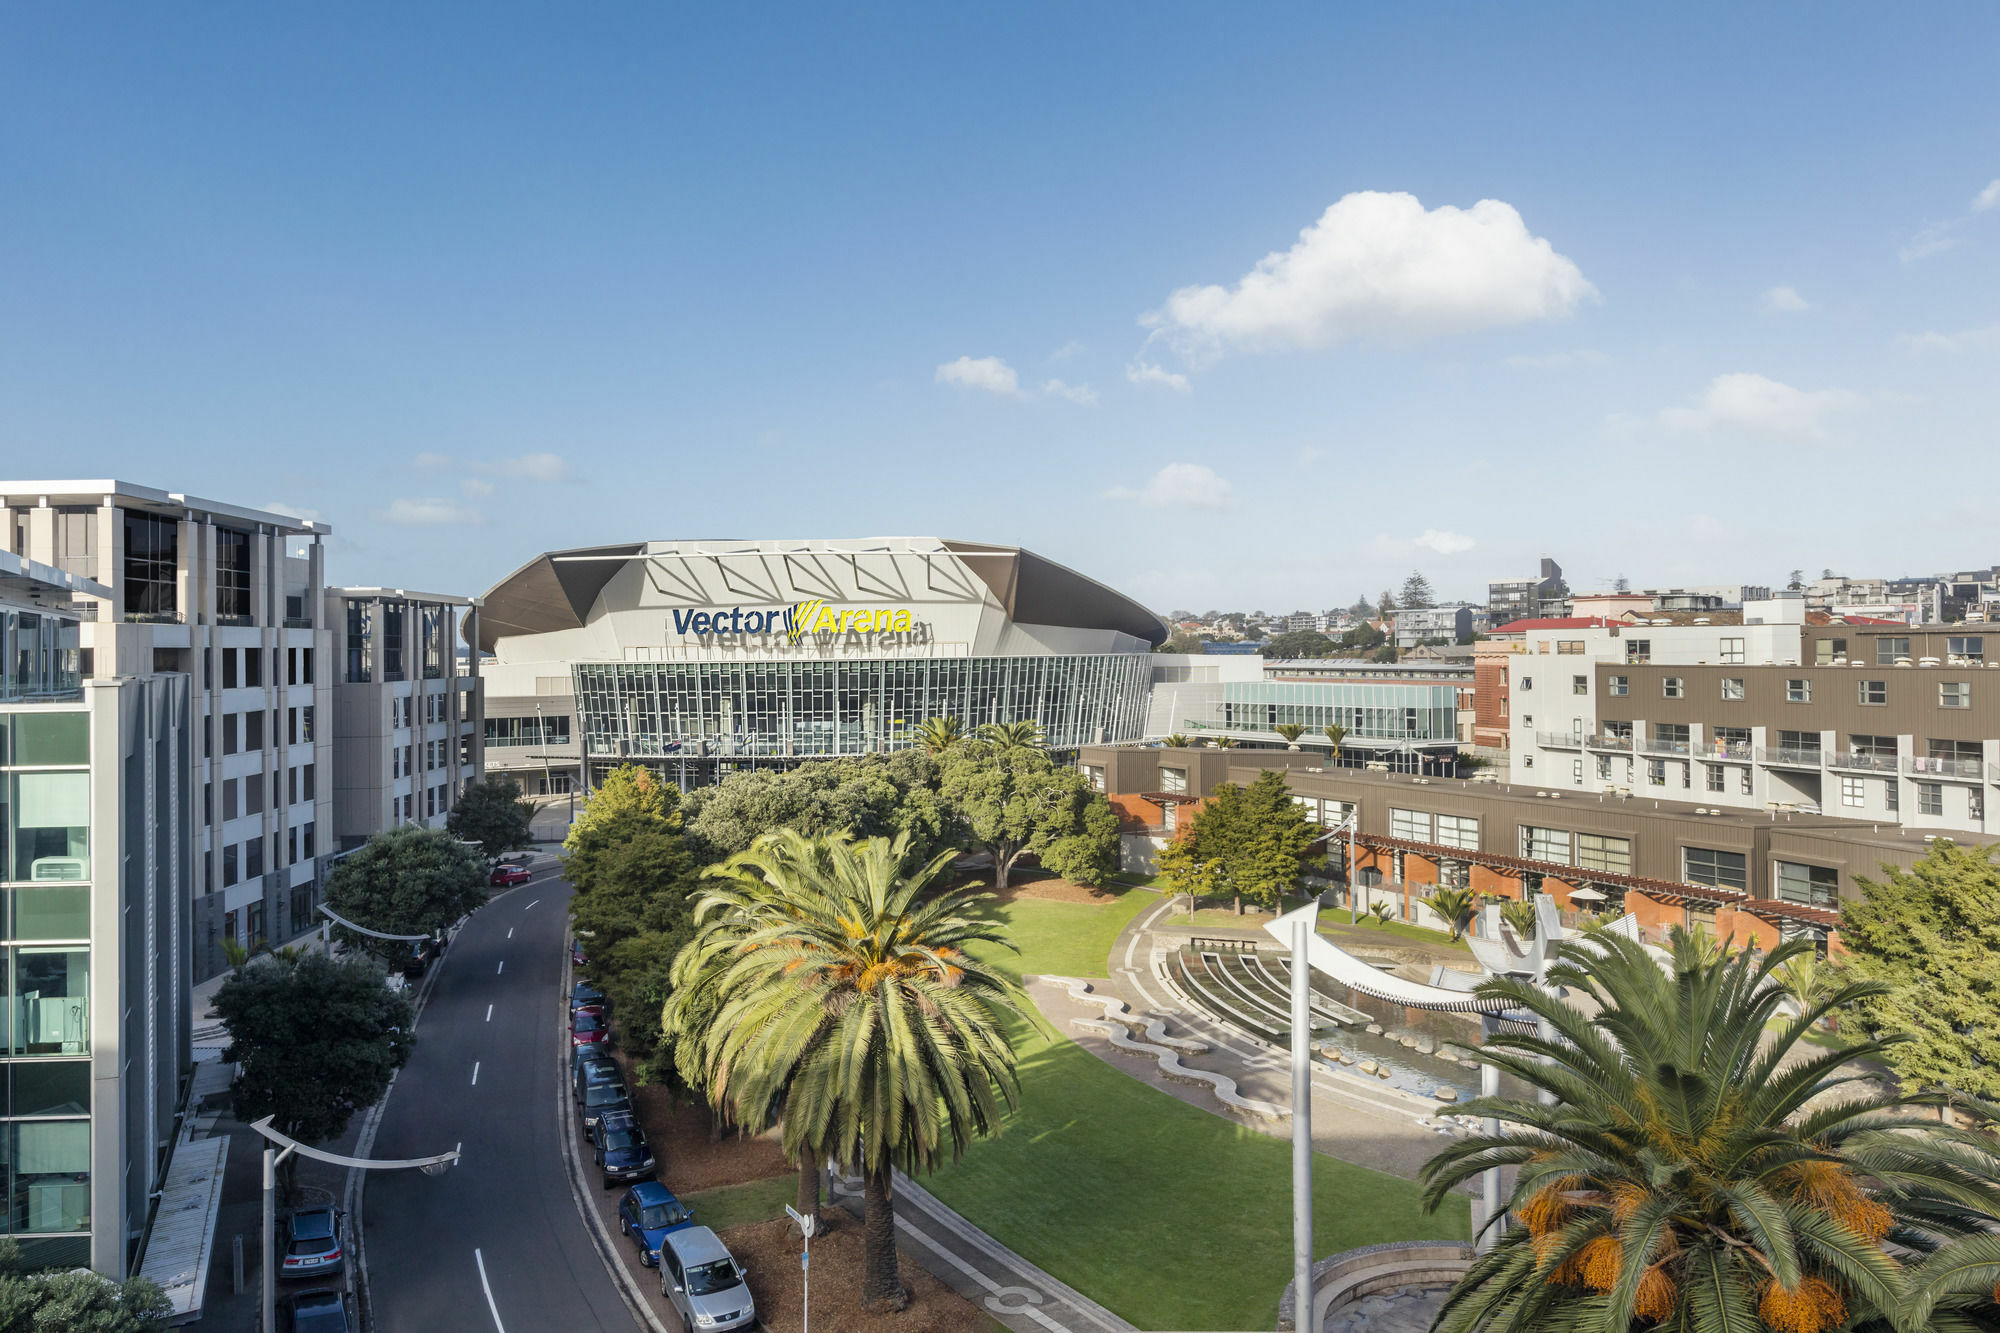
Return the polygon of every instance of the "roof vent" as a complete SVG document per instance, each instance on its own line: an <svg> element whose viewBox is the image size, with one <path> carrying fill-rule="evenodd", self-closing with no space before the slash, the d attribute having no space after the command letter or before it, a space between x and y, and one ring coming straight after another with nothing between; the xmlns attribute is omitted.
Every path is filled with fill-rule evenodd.
<svg viewBox="0 0 2000 1333"><path fill-rule="evenodd" d="M1696 625L1707 625L1711 623L1710 617L1697 617L1693 619L1692 623Z"/></svg>

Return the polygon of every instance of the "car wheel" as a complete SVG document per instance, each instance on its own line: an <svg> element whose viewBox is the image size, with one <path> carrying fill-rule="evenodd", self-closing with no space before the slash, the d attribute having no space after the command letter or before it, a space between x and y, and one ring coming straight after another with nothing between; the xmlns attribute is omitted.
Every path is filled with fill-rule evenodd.
<svg viewBox="0 0 2000 1333"><path fill-rule="evenodd" d="M621 1234L630 1237L631 1233L631 1227L629 1221L621 1214L619 1218L619 1223Z"/></svg>

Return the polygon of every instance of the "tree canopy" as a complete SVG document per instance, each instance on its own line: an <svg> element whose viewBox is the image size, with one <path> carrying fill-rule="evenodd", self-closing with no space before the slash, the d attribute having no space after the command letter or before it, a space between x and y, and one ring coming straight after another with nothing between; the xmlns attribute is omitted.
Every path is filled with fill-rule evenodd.
<svg viewBox="0 0 2000 1333"><path fill-rule="evenodd" d="M1428 578L1420 571L1413 570L1403 582L1398 598L1398 606L1403 609L1425 609L1434 605L1435 595Z"/></svg>
<svg viewBox="0 0 2000 1333"><path fill-rule="evenodd" d="M927 858L941 846L946 819L936 792L939 762L919 749L888 754L810 762L785 770L771 769L732 774L715 786L697 789L687 797L688 834L694 850L704 860L717 860L746 850L763 834L787 827L808 835L844 831L863 838L908 833L914 855ZM952 755L970 747L962 732L948 749Z"/></svg>
<svg viewBox="0 0 2000 1333"><path fill-rule="evenodd" d="M490 859L531 845L530 824L534 807L522 798L522 787L512 775L490 775L467 786L448 815L446 829L455 838L479 843L484 854Z"/></svg>
<svg viewBox="0 0 2000 1333"><path fill-rule="evenodd" d="M1014 865L1025 855L1034 855L1045 870L1080 884L1097 885L1116 868L1118 849L1117 819L1105 798L1075 769L1058 766L1042 750L1001 750L986 746L953 751L942 763L940 793L942 803L957 832L972 846L985 851L992 857L996 887L1006 888Z"/></svg>
<svg viewBox="0 0 2000 1333"><path fill-rule="evenodd" d="M2000 866L1994 862L1995 845L1966 848L1941 840L1908 870L1890 868L1886 880L1856 879L1862 895L1843 904L1841 939L1849 951L1843 963L1848 974L1884 988L1857 1005L1857 1017L1868 1030L1909 1035L1884 1056L1907 1090L1946 1085L1986 1098L2000 1098Z"/></svg>
<svg viewBox="0 0 2000 1333"><path fill-rule="evenodd" d="M412 935L438 932L486 902L489 870L482 857L447 831L409 824L377 834L336 864L328 877L325 897L327 908L358 925L393 934ZM333 933L342 943L396 963L409 955L408 943L375 939L334 924Z"/></svg>
<svg viewBox="0 0 2000 1333"><path fill-rule="evenodd" d="M1205 643L1194 633L1181 629L1175 629L1170 633L1169 637L1152 651L1159 653L1166 653L1196 655L1206 654Z"/></svg>
<svg viewBox="0 0 2000 1333"><path fill-rule="evenodd" d="M1292 798L1283 772L1272 769L1247 786L1223 782L1162 852L1161 867L1176 892L1192 895L1230 893L1240 913L1243 899L1274 908L1296 884L1309 849L1321 832Z"/></svg>
<svg viewBox="0 0 2000 1333"><path fill-rule="evenodd" d="M1336 651L1335 641L1319 631L1303 630L1278 634L1263 646L1263 655L1270 658L1291 659L1332 657Z"/></svg>
<svg viewBox="0 0 2000 1333"><path fill-rule="evenodd" d="M0 1240L0 1333L165 1333L173 1309L159 1286L147 1278L131 1277L120 1284L84 1268L57 1272L33 1272L25 1269L19 1245L10 1238Z"/></svg>

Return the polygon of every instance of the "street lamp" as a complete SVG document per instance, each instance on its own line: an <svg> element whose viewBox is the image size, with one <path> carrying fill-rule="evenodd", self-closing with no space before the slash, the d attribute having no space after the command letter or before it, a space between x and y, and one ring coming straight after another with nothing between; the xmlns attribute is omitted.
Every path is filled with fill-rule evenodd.
<svg viewBox="0 0 2000 1333"><path fill-rule="evenodd" d="M272 1116L268 1115L249 1127L273 1143L284 1145L281 1151L268 1145L263 1151L263 1192L262 1203L263 1235L262 1328L268 1332L275 1329L275 1191L277 1166L292 1153L356 1170L395 1170L418 1169L428 1176L437 1176L461 1158L458 1150L426 1158L389 1160L351 1158L308 1146L277 1131L271 1126Z"/></svg>

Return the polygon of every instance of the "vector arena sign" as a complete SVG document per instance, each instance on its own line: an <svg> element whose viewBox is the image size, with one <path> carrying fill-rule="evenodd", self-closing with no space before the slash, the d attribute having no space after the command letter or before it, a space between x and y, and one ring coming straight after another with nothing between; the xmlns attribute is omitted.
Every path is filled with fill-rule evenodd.
<svg viewBox="0 0 2000 1333"><path fill-rule="evenodd" d="M784 633L788 644L797 645L809 634L886 633L911 633L914 629L910 609L833 609L822 599L813 599L775 610L749 610L739 607L726 611L707 612L675 609L671 612L675 634L684 635Z"/></svg>

